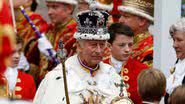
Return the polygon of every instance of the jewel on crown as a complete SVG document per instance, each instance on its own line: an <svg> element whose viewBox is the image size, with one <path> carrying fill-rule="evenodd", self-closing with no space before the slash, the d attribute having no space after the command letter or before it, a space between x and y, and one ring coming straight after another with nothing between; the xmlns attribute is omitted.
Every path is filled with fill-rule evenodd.
<svg viewBox="0 0 185 104"><path fill-rule="evenodd" d="M77 29L79 33L91 34L102 35L108 32L107 29L107 24L108 16L109 14L105 12L101 11L92 10L88 10L86 11L80 12L77 16L78 29Z"/></svg>

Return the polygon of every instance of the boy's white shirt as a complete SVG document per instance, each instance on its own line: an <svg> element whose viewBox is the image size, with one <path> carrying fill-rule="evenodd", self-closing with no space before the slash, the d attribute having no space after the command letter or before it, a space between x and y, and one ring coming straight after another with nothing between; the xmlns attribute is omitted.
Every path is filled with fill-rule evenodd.
<svg viewBox="0 0 185 104"><path fill-rule="evenodd" d="M111 63L116 70L117 73L120 73L122 68L123 62L121 61L119 61L116 59L111 55L110 59Z"/></svg>
<svg viewBox="0 0 185 104"><path fill-rule="evenodd" d="M17 82L18 72L17 67L15 68L8 67L6 70L4 76L5 74L5 76L8 81L8 83L10 91L13 91L15 87Z"/></svg>

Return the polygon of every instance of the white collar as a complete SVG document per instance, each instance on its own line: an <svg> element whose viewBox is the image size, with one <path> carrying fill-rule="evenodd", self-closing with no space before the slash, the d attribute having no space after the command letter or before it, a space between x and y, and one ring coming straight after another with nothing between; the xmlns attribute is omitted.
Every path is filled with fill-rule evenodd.
<svg viewBox="0 0 185 104"><path fill-rule="evenodd" d="M111 55L110 58L111 63L114 68L115 68L117 73L121 73L120 72L122 68L123 61L120 61L116 59Z"/></svg>
<svg viewBox="0 0 185 104"><path fill-rule="evenodd" d="M174 74L178 76L180 76L184 74L185 72L185 59L181 60L179 60L177 64L175 66L175 70Z"/></svg>
<svg viewBox="0 0 185 104"><path fill-rule="evenodd" d="M17 68L14 68L8 67L6 71L5 72L5 76L8 81L9 87L10 90L13 91L16 85L18 75L18 71Z"/></svg>

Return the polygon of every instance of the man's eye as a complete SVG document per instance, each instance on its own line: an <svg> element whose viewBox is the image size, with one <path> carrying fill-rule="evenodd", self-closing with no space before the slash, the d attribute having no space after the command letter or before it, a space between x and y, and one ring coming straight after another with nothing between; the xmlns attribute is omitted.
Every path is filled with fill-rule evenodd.
<svg viewBox="0 0 185 104"><path fill-rule="evenodd" d="M131 47L133 46L133 43L129 43L128 46Z"/></svg>
<svg viewBox="0 0 185 104"><path fill-rule="evenodd" d="M124 44L119 44L120 47L124 47L126 45Z"/></svg>

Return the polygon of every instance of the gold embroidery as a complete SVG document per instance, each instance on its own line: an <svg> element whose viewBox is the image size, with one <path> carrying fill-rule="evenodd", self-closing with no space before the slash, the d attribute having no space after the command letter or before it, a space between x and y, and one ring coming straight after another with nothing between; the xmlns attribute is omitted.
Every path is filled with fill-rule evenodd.
<svg viewBox="0 0 185 104"><path fill-rule="evenodd" d="M21 87L17 86L16 88L15 86L15 91L21 91L23 89Z"/></svg>
<svg viewBox="0 0 185 104"><path fill-rule="evenodd" d="M127 90L128 89L130 88L130 85L128 83L125 85Z"/></svg>
<svg viewBox="0 0 185 104"><path fill-rule="evenodd" d="M21 81L21 79L19 78L17 78L17 83L20 83Z"/></svg>
<svg viewBox="0 0 185 104"><path fill-rule="evenodd" d="M17 99L21 99L23 97L20 95L15 95L15 97L13 98Z"/></svg>
<svg viewBox="0 0 185 104"><path fill-rule="evenodd" d="M123 76L123 80L126 81L130 80L129 79L129 77L127 76Z"/></svg>
<svg viewBox="0 0 185 104"><path fill-rule="evenodd" d="M128 97L132 96L131 95L128 91Z"/></svg>
<svg viewBox="0 0 185 104"><path fill-rule="evenodd" d="M126 74L128 74L129 70L127 68L123 68L123 72Z"/></svg>

